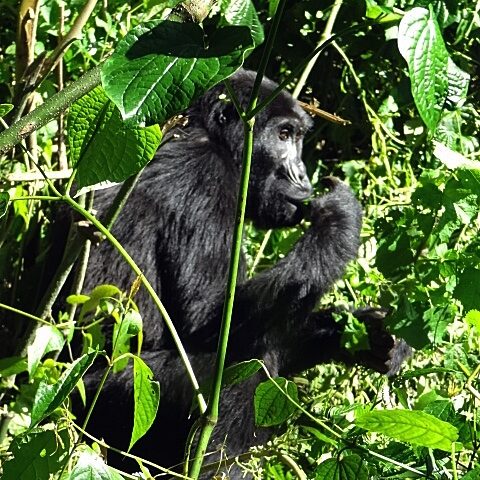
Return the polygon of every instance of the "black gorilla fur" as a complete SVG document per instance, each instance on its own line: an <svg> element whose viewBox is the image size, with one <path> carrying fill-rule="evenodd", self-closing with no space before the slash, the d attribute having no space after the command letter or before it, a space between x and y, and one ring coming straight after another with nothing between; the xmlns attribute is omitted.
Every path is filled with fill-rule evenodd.
<svg viewBox="0 0 480 480"><path fill-rule="evenodd" d="M189 109L187 128L177 128L171 140L160 149L155 160L149 165L128 201L114 230L114 234L134 257L159 293L179 332L201 381L211 376L224 296L239 180L243 139L242 125L231 103L225 100L223 88L219 86L208 92ZM329 179L330 192L311 201L311 226L286 257L270 269L247 281L243 259L236 297L228 355L229 363L255 358L263 359L272 376L287 376L328 360L359 361L385 372L397 370L404 353L376 320L370 326L372 352L362 352L354 359L340 348L341 328L329 312L311 313L317 302L343 274L345 267L357 254L361 224L361 207L348 186L334 179ZM295 225L304 217L301 202L312 193L301 156L303 135L311 125L311 120L288 93L282 92L270 106L256 117L254 150L247 215L257 226L269 228ZM165 466L181 462L190 422L188 418L192 400L192 391L176 352L152 303L142 291L136 299L141 307L147 351L142 355L162 385L159 413L155 425L132 451ZM221 413L210 447L213 451L224 445L227 456L234 456L266 441L270 434L268 429L255 428L252 397L256 387L265 377L259 373L246 382L226 389L222 394ZM133 408L131 368L108 379L91 421L89 431L122 448L128 446ZM129 267L105 242L94 252L88 277L90 286L113 281L128 289L134 279ZM242 103L246 104L255 76L254 72L240 71L230 81ZM99 372L93 372L86 377L87 390L92 391L98 382ZM277 85L264 78L260 97L268 95ZM106 205L113 194L108 191L100 194L100 205ZM126 468L120 459L114 460L117 466Z"/></svg>

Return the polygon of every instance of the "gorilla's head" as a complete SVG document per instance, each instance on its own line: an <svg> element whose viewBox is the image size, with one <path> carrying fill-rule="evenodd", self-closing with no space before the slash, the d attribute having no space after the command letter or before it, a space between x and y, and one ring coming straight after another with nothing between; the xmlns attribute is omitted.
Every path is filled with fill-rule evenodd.
<svg viewBox="0 0 480 480"><path fill-rule="evenodd" d="M301 158L303 137L313 122L289 93L282 91L271 104L256 116L254 135L254 149L247 205L247 215L260 228L270 228L296 225L302 218L301 203L311 195L312 187L306 173L306 168ZM243 127L234 106L228 99L223 86L218 86L203 97L191 113L191 119L194 124L201 121L206 129L213 144L218 147L220 156L230 160L239 166L242 158L243 144ZM240 70L229 79L243 107L247 105L256 75L253 71ZM260 101L274 91L278 85L265 77L260 88Z"/></svg>

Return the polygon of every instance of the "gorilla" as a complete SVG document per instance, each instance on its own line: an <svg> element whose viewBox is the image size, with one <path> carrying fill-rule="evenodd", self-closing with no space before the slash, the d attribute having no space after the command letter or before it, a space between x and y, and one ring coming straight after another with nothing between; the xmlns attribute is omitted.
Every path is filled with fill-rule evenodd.
<svg viewBox="0 0 480 480"><path fill-rule="evenodd" d="M370 350L351 355L341 347L342 324L333 320L332 310L313 312L319 300L343 274L348 263L356 257L362 220L361 207L348 186L331 176L325 180L330 191L311 200L308 210L302 203L312 195L312 187L302 160L302 141L312 122L290 94L284 91L256 117L254 149L246 215L259 228L276 228L297 225L306 215L312 224L288 254L271 268L250 279L246 278L245 259L241 260L228 353L229 364L254 358L263 360L272 376L287 376L332 359L349 363L358 362L389 374L396 372L408 349L389 335L379 319L359 313L368 326ZM136 260L160 296L179 332L200 381L208 380L212 372L225 292L243 150L243 127L233 104L228 100L223 86L216 86L187 110L188 126L175 128L145 171L122 211L113 233ZM181 462L191 422L190 415L193 393L180 360L158 313L145 292L139 291L136 298L144 320L144 358L161 384L161 399L157 418L149 433L133 448L133 452L166 467ZM254 425L253 396L256 386L267 377L260 372L241 384L225 388L222 392L220 418L213 434L210 449L233 457L267 441L272 431ZM107 379L87 430L112 445L126 449L131 434L133 410L131 367ZM114 283L128 289L134 280L132 271L105 241L93 254L89 268L87 289L101 283ZM231 78L231 84L242 105L246 106L255 78L255 72L241 70ZM102 372L94 371L85 378L87 391L93 394ZM260 99L268 96L278 85L265 78L261 84ZM101 192L97 199L100 211L112 198L111 189ZM124 470L127 460L109 454L109 463ZM241 478L241 472L232 469L230 478Z"/></svg>

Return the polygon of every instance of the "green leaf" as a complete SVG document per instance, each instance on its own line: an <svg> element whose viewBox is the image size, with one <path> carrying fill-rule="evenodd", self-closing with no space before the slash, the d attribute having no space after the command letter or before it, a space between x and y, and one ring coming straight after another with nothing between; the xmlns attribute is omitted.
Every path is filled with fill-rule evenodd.
<svg viewBox="0 0 480 480"><path fill-rule="evenodd" d="M166 20L145 23L134 28L118 45L113 55L107 59L102 69L102 83L108 96L118 107L124 120L129 124L142 125L163 124L174 115L184 111L192 102L206 91L235 72L243 63L246 54L254 45L249 28L244 26L227 26L219 28L207 39L205 31L196 23L179 23Z"/></svg>
<svg viewBox="0 0 480 480"><path fill-rule="evenodd" d="M448 68L449 56L444 43L438 23L432 11L421 7L416 7L407 12L400 23L398 35L398 46L401 54L405 59L408 65L412 94L419 113L429 130L433 132L439 122L448 92Z"/></svg>
<svg viewBox="0 0 480 480"><path fill-rule="evenodd" d="M381 433L397 440L430 448L439 449L445 451L450 452L452 443L456 441L458 437L458 430L452 425L436 418L422 411L415 411L395 409L393 410L375 411L358 414L356 420L356 425L369 431Z"/></svg>
<svg viewBox="0 0 480 480"><path fill-rule="evenodd" d="M469 267L464 270L464 272L459 276L458 281L453 293L454 297L460 300L466 310L480 309L480 269Z"/></svg>
<svg viewBox="0 0 480 480"><path fill-rule="evenodd" d="M463 476L462 477L461 476L462 480L480 480L480 466L477 466L472 470L468 472Z"/></svg>
<svg viewBox="0 0 480 480"><path fill-rule="evenodd" d="M230 366L225 369L223 373L222 386L226 386L233 385L240 383L252 376L262 368L262 361L255 359L251 359L251 360L240 362Z"/></svg>
<svg viewBox="0 0 480 480"><path fill-rule="evenodd" d="M56 408L60 406L81 378L92 364L97 355L98 351L92 351L83 355L73 362L69 366L54 385L50 385L44 381L40 382L35 396L31 413L31 428L39 422L52 413Z"/></svg>
<svg viewBox="0 0 480 480"><path fill-rule="evenodd" d="M395 13L391 8L380 5L374 0L366 0L366 17L374 20L379 23L385 23L394 21L398 21L401 17L399 14Z"/></svg>
<svg viewBox="0 0 480 480"><path fill-rule="evenodd" d="M360 321L352 314L349 313L345 315L346 319L346 323L341 336L341 345L353 353L364 350L368 350L370 347L367 330L365 323Z"/></svg>
<svg viewBox="0 0 480 480"><path fill-rule="evenodd" d="M153 373L146 363L137 356L133 356L134 364L133 372L134 378L134 425L129 447L129 451L135 443L150 429L155 419L159 404L160 396L160 387L159 382L153 380Z"/></svg>
<svg viewBox="0 0 480 480"><path fill-rule="evenodd" d="M453 109L457 109L462 106L467 98L468 90L470 79L470 75L459 68L449 56L447 65L448 87L446 102Z"/></svg>
<svg viewBox="0 0 480 480"><path fill-rule="evenodd" d="M83 303L82 308L80 314L80 321L85 314L95 311L99 304L102 299L121 296L121 290L114 285L105 284L95 287L88 295L89 299Z"/></svg>
<svg viewBox="0 0 480 480"><path fill-rule="evenodd" d="M133 337L138 335L142 330L142 319L139 313L135 310L129 309L123 314L120 321L114 325L113 336L113 349L112 358L115 359L121 355L130 351L130 339ZM128 363L128 357L115 362L113 369L115 373L116 373L124 369Z"/></svg>
<svg viewBox="0 0 480 480"><path fill-rule="evenodd" d="M316 439L324 443L326 443L332 445L337 448L338 444L334 439L333 439L329 437L320 431L316 428L308 426L302 426L302 429L314 436Z"/></svg>
<svg viewBox="0 0 480 480"><path fill-rule="evenodd" d="M258 426L273 426L283 423L298 408L287 398L286 393L293 401L298 402L298 394L296 384L282 377L268 380L259 384L256 389L254 398L255 422Z"/></svg>
<svg viewBox="0 0 480 480"><path fill-rule="evenodd" d="M0 118L4 117L7 114L12 110L14 106L11 104L0 104Z"/></svg>
<svg viewBox="0 0 480 480"><path fill-rule="evenodd" d="M53 351L61 351L65 343L65 339L63 335L55 326L43 325L36 330L34 340L30 346L27 349L28 371L30 378L34 375L39 364L44 355Z"/></svg>
<svg viewBox="0 0 480 480"><path fill-rule="evenodd" d="M78 460L69 477L69 480L121 480L124 478L106 465L100 456L90 449L86 449L81 452Z"/></svg>
<svg viewBox="0 0 480 480"><path fill-rule="evenodd" d="M447 146L437 141L433 141L434 148L433 153L446 167L452 170L463 168L470 170L480 170L480 161L470 159L459 153L453 150Z"/></svg>
<svg viewBox="0 0 480 480"><path fill-rule="evenodd" d="M71 294L73 295L69 295L66 299L67 303L71 305L82 305L86 303L90 298L90 296L83 294Z"/></svg>
<svg viewBox="0 0 480 480"><path fill-rule="evenodd" d="M25 358L16 356L18 357L9 357L0 359L0 378L18 374L23 372L27 370L27 362Z"/></svg>
<svg viewBox="0 0 480 480"><path fill-rule="evenodd" d="M3 464L3 471L2 480L38 480L50 478L62 468L69 459L70 440L67 428L58 431L48 430L32 432L16 437L12 442L10 449L13 458Z"/></svg>
<svg viewBox="0 0 480 480"><path fill-rule="evenodd" d="M367 466L359 455L353 454L340 459L336 458L330 458L320 464L315 471L315 478L318 480L369 480L369 474Z"/></svg>
<svg viewBox="0 0 480 480"><path fill-rule="evenodd" d="M480 334L480 311L478 310L471 310L469 311L468 311L465 317L465 322L475 328L477 334Z"/></svg>
<svg viewBox="0 0 480 480"><path fill-rule="evenodd" d="M272 17L274 16L277 9L278 8L279 0L269 0L269 4L268 11L270 17Z"/></svg>
<svg viewBox="0 0 480 480"><path fill-rule="evenodd" d="M73 104L70 110L68 118L68 137L71 150L71 161L77 169L77 180L80 188L106 181L115 182L121 182L141 170L153 157L160 143L162 137L160 128L156 125L147 128L127 127L121 119L119 111L107 97L101 87L97 87Z"/></svg>
<svg viewBox="0 0 480 480"><path fill-rule="evenodd" d="M341 459L335 458L328 459L320 464L315 471L315 478L319 480L368 480L368 469L365 463L359 455L354 454L354 455L347 456Z"/></svg>
<svg viewBox="0 0 480 480"><path fill-rule="evenodd" d="M0 192L0 218L2 218L6 214L10 201L10 197L8 192L4 191Z"/></svg>
<svg viewBox="0 0 480 480"><path fill-rule="evenodd" d="M252 359L250 360L244 361L231 365L224 369L222 380L222 388L228 386L238 384L246 380L252 376L262 368L262 362L257 359ZM211 377L200 384L200 389L203 394L209 396L212 387L213 377ZM198 406L195 401L191 407L195 408Z"/></svg>
<svg viewBox="0 0 480 480"><path fill-rule="evenodd" d="M219 26L227 25L248 27L250 29L253 42L255 46L260 45L264 40L263 28L253 4L251 0L224 0L221 9L224 21L219 22Z"/></svg>

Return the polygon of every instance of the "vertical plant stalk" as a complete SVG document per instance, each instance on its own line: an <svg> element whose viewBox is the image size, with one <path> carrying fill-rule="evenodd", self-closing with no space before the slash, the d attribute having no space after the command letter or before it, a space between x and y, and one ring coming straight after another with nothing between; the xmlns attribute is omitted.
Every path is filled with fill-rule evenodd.
<svg viewBox="0 0 480 480"><path fill-rule="evenodd" d="M68 165L65 141L65 120L64 113L60 112L58 119L57 146L58 148L58 166L59 170L64 171L68 170ZM64 33L65 7L64 3L60 3L59 8L59 19L58 36L59 40L57 46L62 42ZM64 66L63 57L61 57L58 62L57 67L57 87L58 91L62 91L64 87Z"/></svg>
<svg viewBox="0 0 480 480"><path fill-rule="evenodd" d="M65 53L72 42L80 38L81 38L83 28L91 16L98 0L87 0L71 28L65 36L61 40L53 51L43 63L39 74L39 78L35 85L38 85L58 63Z"/></svg>
<svg viewBox="0 0 480 480"><path fill-rule="evenodd" d="M23 0L20 5L19 9L17 30L16 47L16 73L17 83L16 87L17 91L21 88L21 79L29 66L33 63L34 57L34 51L38 21L38 15L40 4L40 0Z"/></svg>
<svg viewBox="0 0 480 480"><path fill-rule="evenodd" d="M324 30L320 38L317 48L322 45L325 41L332 36L333 27L343 2L343 0L337 0L333 5ZM321 52L319 51L308 63L302 73L292 94L293 98L298 98L301 91L304 87L307 80Z"/></svg>
<svg viewBox="0 0 480 480"><path fill-rule="evenodd" d="M218 420L221 389L231 323L241 250L244 222L253 149L255 116L245 117L255 109L258 100L261 84L277 33L285 5L287 0L281 0L277 8L269 35L266 41L246 112L238 111L244 126L243 160L237 204L232 246L226 292L214 371L214 378L210 393L207 409L204 414L194 458L188 475L194 479L198 479L211 436ZM238 110L239 105L228 81L225 82L227 90Z"/></svg>
<svg viewBox="0 0 480 480"><path fill-rule="evenodd" d="M28 113L34 109L34 97L29 93L23 97L23 88L25 77L28 77L28 70L34 61L35 55L35 48L40 4L40 0L23 0L20 5L18 19L16 45L16 66L15 72L17 80L15 86L13 104L23 103L23 107ZM27 147L37 160L38 152L37 139L36 132L33 132L27 140ZM24 155L25 164L28 172L32 169L27 156ZM33 195L35 184L29 193ZM18 101L22 98L21 102Z"/></svg>

